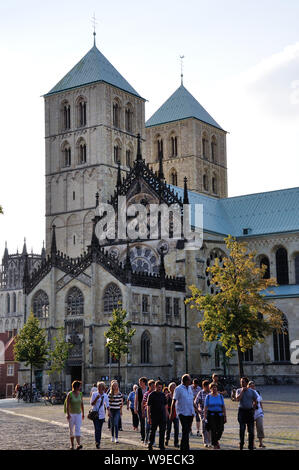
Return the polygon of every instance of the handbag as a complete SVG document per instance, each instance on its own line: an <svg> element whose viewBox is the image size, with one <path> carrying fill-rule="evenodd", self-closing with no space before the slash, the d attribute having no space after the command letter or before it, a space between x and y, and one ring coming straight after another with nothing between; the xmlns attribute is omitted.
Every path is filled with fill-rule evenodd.
<svg viewBox="0 0 299 470"><path fill-rule="evenodd" d="M99 412L100 409L103 403L104 397L103 395L101 398L101 400L100 404L99 409L98 411L94 410L92 409L94 408L90 408L88 412L87 418L93 421L97 418L98 418Z"/></svg>

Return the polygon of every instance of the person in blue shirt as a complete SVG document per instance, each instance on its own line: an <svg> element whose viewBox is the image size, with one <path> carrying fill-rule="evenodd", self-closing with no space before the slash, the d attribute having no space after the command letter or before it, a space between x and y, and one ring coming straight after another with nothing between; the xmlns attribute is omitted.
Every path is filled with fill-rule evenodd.
<svg viewBox="0 0 299 470"><path fill-rule="evenodd" d="M133 430L136 431L138 430L139 420L138 414L135 413L134 410L135 395L138 388L138 386L136 383L133 387L133 389L128 396L127 401L127 410L131 409Z"/></svg>
<svg viewBox="0 0 299 470"><path fill-rule="evenodd" d="M237 389L236 394L236 399L239 403L238 414L238 420L240 428L240 450L243 450L245 438L245 431L247 425L248 435L248 446L249 450L253 450L254 444L254 412L257 406L257 400L258 396L255 390L251 389L249 385L249 381L248 377L242 377L240 380L241 388Z"/></svg>
<svg viewBox="0 0 299 470"><path fill-rule="evenodd" d="M211 439L214 449L220 449L220 445L219 442L223 433L224 429L224 425L226 422L226 410L223 397L218 391L217 384L213 382L209 385L210 393L206 396L204 410L204 419L207 424L208 428L211 432Z"/></svg>

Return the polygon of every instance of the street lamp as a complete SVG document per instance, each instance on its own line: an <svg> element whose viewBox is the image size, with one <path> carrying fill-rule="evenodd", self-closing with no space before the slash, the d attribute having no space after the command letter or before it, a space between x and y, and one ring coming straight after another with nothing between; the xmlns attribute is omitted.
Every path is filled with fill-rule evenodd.
<svg viewBox="0 0 299 470"><path fill-rule="evenodd" d="M109 385L111 381L111 353L109 347L107 346L109 353ZM110 338L106 338L106 342L108 345L110 341L111 343L111 339Z"/></svg>

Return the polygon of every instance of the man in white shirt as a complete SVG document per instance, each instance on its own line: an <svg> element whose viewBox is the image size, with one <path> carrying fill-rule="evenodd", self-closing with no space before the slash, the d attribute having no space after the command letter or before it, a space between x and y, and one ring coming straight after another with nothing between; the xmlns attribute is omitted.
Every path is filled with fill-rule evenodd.
<svg viewBox="0 0 299 470"><path fill-rule="evenodd" d="M192 424L195 413L193 399L193 393L190 386L192 382L191 378L189 374L184 374L181 380L181 384L175 389L172 403L171 408L171 417L174 410L174 405L176 408L176 413L180 420L182 428L182 436L180 446L180 450L187 453L190 449L189 444L189 435L191 431Z"/></svg>

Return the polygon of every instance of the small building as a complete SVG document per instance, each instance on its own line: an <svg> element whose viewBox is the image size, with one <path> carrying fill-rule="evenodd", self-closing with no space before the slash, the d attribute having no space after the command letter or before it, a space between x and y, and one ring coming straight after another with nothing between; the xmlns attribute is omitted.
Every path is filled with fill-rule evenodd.
<svg viewBox="0 0 299 470"><path fill-rule="evenodd" d="M18 382L18 377L19 363L15 361L13 349L15 341L15 331L11 332L0 333L0 398L9 398L13 397L15 387Z"/></svg>

